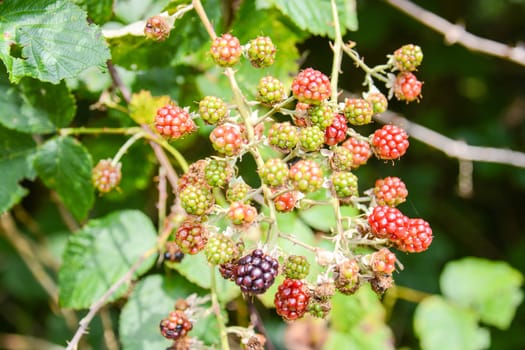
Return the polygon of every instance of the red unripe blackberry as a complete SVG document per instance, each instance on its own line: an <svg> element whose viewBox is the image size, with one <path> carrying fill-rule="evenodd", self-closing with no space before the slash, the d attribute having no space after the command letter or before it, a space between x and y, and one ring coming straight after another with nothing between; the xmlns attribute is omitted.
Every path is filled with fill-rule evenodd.
<svg viewBox="0 0 525 350"><path fill-rule="evenodd" d="M412 71L416 70L421 63L423 59L423 53L420 47L416 45L412 44L408 44L401 47L395 51L392 57L393 62L396 68L400 71Z"/></svg>
<svg viewBox="0 0 525 350"><path fill-rule="evenodd" d="M214 203L214 198L209 188L198 184L188 184L180 193L181 206L188 214L193 215L201 216L206 214L210 210Z"/></svg>
<svg viewBox="0 0 525 350"><path fill-rule="evenodd" d="M149 17L144 28L144 33L146 38L155 40L159 41L163 41L169 37L170 32L172 28L166 20L166 18L160 15Z"/></svg>
<svg viewBox="0 0 525 350"><path fill-rule="evenodd" d="M279 195L273 199L274 205L276 210L280 212L289 212L293 210L294 210L296 202L297 202L297 192L295 191L290 191Z"/></svg>
<svg viewBox="0 0 525 350"><path fill-rule="evenodd" d="M433 238L432 230L428 222L419 218L414 219L408 219L407 232L408 232L406 236L397 242L397 248L402 251L413 253L423 252L428 249L428 248L432 242Z"/></svg>
<svg viewBox="0 0 525 350"><path fill-rule="evenodd" d="M372 104L366 100L361 98L346 98L345 101L344 114L349 123L353 125L365 125L371 123L374 112Z"/></svg>
<svg viewBox="0 0 525 350"><path fill-rule="evenodd" d="M213 59L216 64L222 67L230 67L238 63L242 54L242 49L239 40L235 37L228 33L214 39L210 51Z"/></svg>
<svg viewBox="0 0 525 350"><path fill-rule="evenodd" d="M377 158L385 160L393 160L399 158L405 154L409 146L408 135L403 129L395 125L389 125L385 125L380 129L376 130L371 137L371 142L374 153Z"/></svg>
<svg viewBox="0 0 525 350"><path fill-rule="evenodd" d="M250 200L246 198L249 192L252 188L247 184L243 181L237 181L233 182L234 181L231 182L228 189L226 192L226 198L230 203L235 202L246 202Z"/></svg>
<svg viewBox="0 0 525 350"><path fill-rule="evenodd" d="M110 192L112 190L117 187L120 182L121 178L121 163L113 164L111 159L105 159L99 161L92 171L92 181L95 187L99 192L104 193Z"/></svg>
<svg viewBox="0 0 525 350"><path fill-rule="evenodd" d="M323 146L325 139L325 134L317 125L302 127L299 132L299 142L301 149L307 152L314 152L319 150Z"/></svg>
<svg viewBox="0 0 525 350"><path fill-rule="evenodd" d="M325 129L325 138L324 143L329 146L333 146L340 142L344 141L346 138L346 133L348 128L347 126L345 117L341 114L335 114L332 124Z"/></svg>
<svg viewBox="0 0 525 350"><path fill-rule="evenodd" d="M259 80L257 87L257 94L256 99L263 104L271 106L276 104L286 99L286 95L285 91L284 86L277 78L270 76L265 76Z"/></svg>
<svg viewBox="0 0 525 350"><path fill-rule="evenodd" d="M243 203L239 202L233 202L230 206L227 212L227 217L231 220L234 225L248 225L254 221L258 214L256 208L248 204Z"/></svg>
<svg viewBox="0 0 525 350"><path fill-rule="evenodd" d="M286 258L283 268L284 275L285 273L286 278L293 279L305 279L309 272L310 265L306 257L298 255L291 255Z"/></svg>
<svg viewBox="0 0 525 350"><path fill-rule="evenodd" d="M375 252L371 254L371 259L370 264L371 268L374 273L388 274L392 274L395 269L396 258L395 254L390 251L389 249L385 248L381 248L380 250Z"/></svg>
<svg viewBox="0 0 525 350"><path fill-rule="evenodd" d="M164 136L176 139L194 131L196 126L189 113L184 109L178 106L175 106L171 104L167 104L167 105L158 109L156 114L154 123L157 131Z"/></svg>
<svg viewBox="0 0 525 350"><path fill-rule="evenodd" d="M274 298L274 302L277 314L281 316L286 320L295 320L302 317L306 313L310 298L307 287L303 281L295 279L285 279L281 285L280 284Z"/></svg>
<svg viewBox="0 0 525 350"><path fill-rule="evenodd" d="M277 158L269 158L259 170L259 174L262 182L269 186L273 186L274 187L284 185L288 178L288 174L289 170L288 166L284 160Z"/></svg>
<svg viewBox="0 0 525 350"><path fill-rule="evenodd" d="M239 154L244 143L244 140L242 130L240 126L236 124L229 123L225 123L216 127L210 134L210 140L214 149L220 153L224 154L228 156L233 156Z"/></svg>
<svg viewBox="0 0 525 350"><path fill-rule="evenodd" d="M319 165L313 160L305 159L307 160L301 160L294 164L290 169L289 173L289 177L295 189L302 192L312 192L316 191L322 187L324 179L323 176L323 172Z"/></svg>
<svg viewBox="0 0 525 350"><path fill-rule="evenodd" d="M299 140L297 127L292 125L288 122L281 123L276 123L272 125L268 132L268 143L272 146L282 151L287 152L291 151L297 144Z"/></svg>
<svg viewBox="0 0 525 350"><path fill-rule="evenodd" d="M295 98L300 102L311 104L319 104L330 97L331 91L331 87L329 78L319 71L315 70L312 68L308 68L301 71L294 80L292 84L292 91Z"/></svg>
<svg viewBox="0 0 525 350"><path fill-rule="evenodd" d="M262 294L273 284L278 273L279 268L279 264L277 260L266 254L260 249L256 249L249 254L241 258L237 261L235 271L234 269L235 282L241 289L242 292L246 294Z"/></svg>
<svg viewBox="0 0 525 350"><path fill-rule="evenodd" d="M225 102L221 98L213 96L205 96L199 103L199 115L206 123L211 124L215 124L219 123L227 116L228 112L227 106Z"/></svg>
<svg viewBox="0 0 525 350"><path fill-rule="evenodd" d="M330 165L333 170L338 171L350 171L353 166L353 155L351 151L346 148L342 146L338 146L333 148L333 152L330 157Z"/></svg>
<svg viewBox="0 0 525 350"><path fill-rule="evenodd" d="M175 241L180 248L183 253L194 255L201 251L206 245L208 241L208 237L209 233L205 226L200 223L193 220L185 220L177 230L175 234Z"/></svg>
<svg viewBox="0 0 525 350"><path fill-rule="evenodd" d="M247 51L246 51L248 58L253 66L257 68L262 68L271 66L274 62L275 57L276 53L276 48L272 41L269 37L264 36L260 36L256 38L249 41Z"/></svg>
<svg viewBox="0 0 525 350"><path fill-rule="evenodd" d="M376 202L379 205L387 205L393 207L405 202L408 192L405 184L400 178L396 177L387 177L385 178L376 180L374 189L373 189Z"/></svg>
<svg viewBox="0 0 525 350"><path fill-rule="evenodd" d="M374 114L378 114L382 113L386 111L388 107L388 101L386 96L380 92L371 92L366 95L366 100L372 105Z"/></svg>
<svg viewBox="0 0 525 350"><path fill-rule="evenodd" d="M314 125L318 126L323 131L332 124L337 114L335 110L327 103L321 103L323 104L310 106L307 111L310 122Z"/></svg>
<svg viewBox="0 0 525 350"><path fill-rule="evenodd" d="M407 72L402 72L397 75L393 85L393 90L394 94L397 99L402 101L411 102L415 100L419 100L421 93L423 82L419 81L413 73Z"/></svg>
<svg viewBox="0 0 525 350"><path fill-rule="evenodd" d="M170 313L167 318L161 320L160 325L160 331L163 336L168 339L177 340L182 338L186 336L189 331L193 328L192 322L188 319L184 312L179 310L175 310Z"/></svg>
<svg viewBox="0 0 525 350"><path fill-rule="evenodd" d="M350 137L344 142L343 142L342 146L350 151L352 155L352 168L356 169L362 165L366 164L368 160L372 154L371 148L369 142L358 139L354 137Z"/></svg>
<svg viewBox="0 0 525 350"><path fill-rule="evenodd" d="M376 206L373 210L368 219L371 228L371 232L376 236L380 238L387 238L391 241L395 242L404 239L408 233L408 225L409 219L400 211L398 209L386 206Z"/></svg>

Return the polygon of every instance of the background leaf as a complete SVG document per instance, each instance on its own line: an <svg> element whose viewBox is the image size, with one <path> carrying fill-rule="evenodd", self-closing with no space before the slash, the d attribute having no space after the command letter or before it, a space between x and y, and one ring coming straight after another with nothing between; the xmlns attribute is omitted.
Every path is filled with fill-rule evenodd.
<svg viewBox="0 0 525 350"><path fill-rule="evenodd" d="M205 256L202 252L198 254L186 256L180 263L171 264L170 266L191 282L200 287L206 289L210 289L211 285L210 266L207 261ZM233 282L223 279L216 267L215 270L215 278L217 285L217 290L218 298L223 302L227 302L232 300L240 294L240 289Z"/></svg>
<svg viewBox="0 0 525 350"><path fill-rule="evenodd" d="M0 40L0 57L6 66L12 82L18 83L23 76L30 76L46 82L56 83L65 78L74 77L83 70L91 66L102 66L109 57L109 51L102 38L99 28L95 25L89 25L86 19L86 13L78 6L68 1L62 0L36 0L24 1L6 0L0 8L0 30L7 40ZM20 54L14 54L12 44L17 45L21 50Z"/></svg>
<svg viewBox="0 0 525 350"><path fill-rule="evenodd" d="M81 219L86 216L94 201L94 189L91 181L92 161L91 156L81 144L73 138L67 137L56 137L46 142L39 150L34 162L35 169L40 177L47 187L56 190L61 199L77 219Z"/></svg>
<svg viewBox="0 0 525 350"><path fill-rule="evenodd" d="M476 350L489 348L490 342L490 335L487 329L478 327L476 314L470 310L464 309L449 303L439 296L433 296L423 300L417 307L414 318L414 323L415 331L420 339L422 350L439 350L443 349L452 350Z"/></svg>
<svg viewBox="0 0 525 350"><path fill-rule="evenodd" d="M27 190L19 185L20 181L25 178L33 178L35 174L32 163L32 157L36 151L36 146L31 136L29 135L6 129L0 125L0 172L2 179L2 184L0 187L0 213L7 211L14 205L20 201L22 197L27 194Z"/></svg>
<svg viewBox="0 0 525 350"><path fill-rule="evenodd" d="M484 259L468 257L457 261L449 262L446 266L440 278L440 283L443 294L459 305L471 308L476 311L484 322L502 329L507 329L515 315L516 309L523 299L523 293L520 288L523 282L523 277L520 273L505 262L491 261Z"/></svg>
<svg viewBox="0 0 525 350"><path fill-rule="evenodd" d="M161 336L159 330L159 323L172 310L177 299L187 297L193 293L204 296L207 292L192 284L179 275L164 276L158 275L152 275L143 279L136 285L132 294L122 311L119 324L120 336L124 350L165 349L172 343ZM208 344L215 345L219 343L218 327L213 312L205 317L197 318L194 328L190 331L189 336L198 338Z"/></svg>
<svg viewBox="0 0 525 350"><path fill-rule="evenodd" d="M339 293L335 294L332 300L332 304L331 319L332 325L328 340L323 349L331 350L342 349L360 349L381 350L394 349L394 341L392 333L390 329L385 323L385 311L377 296L368 285L363 285L353 296L346 296Z"/></svg>
<svg viewBox="0 0 525 350"><path fill-rule="evenodd" d="M74 0L75 3L83 8L87 11L89 18L93 20L96 24L102 24L108 21L112 17L113 13L114 0Z"/></svg>
<svg viewBox="0 0 525 350"><path fill-rule="evenodd" d="M330 1L320 0L257 0L258 6L263 7L274 6L287 16L300 28L313 34L317 35L326 36L333 38L335 33L333 27L333 19ZM344 35L347 29L355 31L357 28L356 4L354 0L347 1L343 0L336 0L337 5L339 20L341 27L341 31Z"/></svg>
<svg viewBox="0 0 525 350"><path fill-rule="evenodd" d="M67 126L74 117L76 109L76 102L64 82L55 85L28 78L23 78L19 86L0 85L0 103L3 107L3 111L0 115L0 123L8 128L28 133L47 133L55 131L58 128Z"/></svg>
<svg viewBox="0 0 525 350"><path fill-rule="evenodd" d="M117 212L103 218L91 220L83 229L70 237L63 256L63 262L59 274L59 283L60 291L59 302L62 307L79 309L88 307L96 300L106 292L109 287L125 274L141 255L156 245L156 231L149 218L139 211L130 210ZM156 257L152 256L137 269L135 276L139 276L148 270L154 263ZM112 295L109 302L122 296L129 286L125 284Z"/></svg>

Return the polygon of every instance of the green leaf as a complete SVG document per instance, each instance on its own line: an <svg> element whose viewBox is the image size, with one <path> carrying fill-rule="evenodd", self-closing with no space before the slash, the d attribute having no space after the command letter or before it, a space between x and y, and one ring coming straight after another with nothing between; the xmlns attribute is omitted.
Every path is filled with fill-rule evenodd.
<svg viewBox="0 0 525 350"><path fill-rule="evenodd" d="M0 213L7 211L14 205L20 201L22 197L26 195L28 191L18 184L23 178L33 179L35 174L32 163L32 157L36 152L36 147L35 143L30 135L18 133L18 132L6 129L0 126L0 172L2 179L2 184L0 187Z"/></svg>
<svg viewBox="0 0 525 350"><path fill-rule="evenodd" d="M75 3L85 9L88 13L89 18L93 20L96 24L102 24L108 21L112 17L113 13L114 0L74 0L74 4Z"/></svg>
<svg viewBox="0 0 525 350"><path fill-rule="evenodd" d="M6 66L12 82L18 83L22 77L29 76L47 82L56 83L65 78L74 77L86 68L93 66L102 66L110 58L108 49L97 26L88 24L85 11L69 1L61 0L32 0L24 1L6 0L0 8L0 30L3 34L4 40L0 40L0 58Z"/></svg>
<svg viewBox="0 0 525 350"><path fill-rule="evenodd" d="M103 218L91 220L83 229L69 238L63 257L63 263L59 272L59 284L60 290L59 301L61 306L76 309L86 308L99 298L119 279L124 275L145 251L156 246L156 231L149 218L139 211L133 210L114 212ZM152 256L143 262L134 274L135 278L147 271L154 263L156 257ZM125 283L110 297L108 301L114 300L122 296L130 285Z"/></svg>
<svg viewBox="0 0 525 350"><path fill-rule="evenodd" d="M508 328L515 314L517 308L523 299L523 293L520 288L523 282L523 277L521 273L504 262L486 260L478 258L468 257L447 264L440 278L440 284L443 294L458 304L471 308L477 312L483 322L504 329Z"/></svg>
<svg viewBox="0 0 525 350"><path fill-rule="evenodd" d="M417 307L414 318L414 325L415 331L420 339L421 346L423 350L477 350L489 348L490 343L490 335L487 329L478 327L477 317L475 313L469 310L461 308L450 303L438 296L433 296L423 300Z"/></svg>
<svg viewBox="0 0 525 350"><path fill-rule="evenodd" d="M94 201L94 189L91 181L92 161L91 156L81 144L73 138L67 137L56 137L46 142L39 150L34 161L34 166L38 174L47 187L56 190L58 194L66 206L78 220L86 216Z"/></svg>
<svg viewBox="0 0 525 350"><path fill-rule="evenodd" d="M169 265L191 282L204 289L210 289L211 285L210 266L207 261L205 256L202 252L195 255L187 255L181 262ZM239 287L232 282L224 279L219 273L217 268L215 268L215 279L217 286L217 294L221 302L228 302L237 297L240 293Z"/></svg>
<svg viewBox="0 0 525 350"><path fill-rule="evenodd" d="M313 207L306 210L300 211L300 216L307 224L316 229L325 232L329 232L336 227L336 223L334 211L332 206L326 205L318 205ZM355 216L359 212L355 208L348 206L342 206L340 209L341 215L346 216Z"/></svg>
<svg viewBox="0 0 525 350"><path fill-rule="evenodd" d="M58 128L67 126L75 116L76 106L75 100L64 82L55 85L28 78L23 78L19 86L0 85L0 103L3 107L3 112L0 116L0 123L8 128L28 133L49 133L54 131Z"/></svg>
<svg viewBox="0 0 525 350"><path fill-rule="evenodd" d="M205 295L205 291L191 284L181 276L175 275L170 276L152 275L141 280L135 287L120 316L119 329L120 337L124 350L164 349L173 343L160 336L158 323L172 310L177 299L185 298L194 293L198 295ZM196 337L208 344L219 344L218 326L214 316L211 312L207 317L198 317L189 336Z"/></svg>
<svg viewBox="0 0 525 350"><path fill-rule="evenodd" d="M298 27L315 35L328 36L334 39L335 33L333 27L334 19L333 21L332 10L330 1L324 0L310 0L306 1L302 0L259 0L257 3L259 7L263 7L274 6L291 19ZM339 20L342 34L346 33L346 29L356 31L358 26L355 0L336 0Z"/></svg>
<svg viewBox="0 0 525 350"><path fill-rule="evenodd" d="M394 342L392 332L385 322L385 312L383 307L377 296L368 285L360 287L355 295L347 296L337 293L332 300L333 305L331 314L332 326L328 341L323 349L360 349L381 350L394 349Z"/></svg>

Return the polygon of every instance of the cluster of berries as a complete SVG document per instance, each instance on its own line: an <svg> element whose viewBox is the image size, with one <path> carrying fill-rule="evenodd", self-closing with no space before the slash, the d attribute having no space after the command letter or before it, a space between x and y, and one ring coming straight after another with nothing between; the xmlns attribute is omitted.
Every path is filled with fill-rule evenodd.
<svg viewBox="0 0 525 350"><path fill-rule="evenodd" d="M359 197L358 178L354 172L374 155L379 160L396 161L405 154L409 145L407 133L397 125L385 125L366 137L354 129L373 123L373 117L386 111L388 107L388 98L373 86L362 97L348 98L341 102L335 101L329 77L312 67L298 72L290 87L290 99L283 83L273 76L264 76L257 85L256 103L246 105L247 112L236 111L240 101L230 105L218 96L204 96L195 111L170 103L158 109L154 119L154 129L168 139L178 139L196 130L196 118L213 127L209 137L212 146L218 155L195 161L178 182L177 195L187 215L173 231L172 238L166 245L165 260L176 264L186 254L193 255L203 251L209 263L218 267L222 276L236 284L245 295L258 295L266 292L281 272L285 280L278 286L274 301L277 313L286 320L297 320L307 312L317 317L325 317L331 308L330 301L335 292L352 295L365 281L380 295L392 285L397 258L389 248L412 253L425 251L432 241L432 230L424 219L406 217L396 206L404 202L408 194L405 184L397 176L376 180L374 188L363 192L367 197ZM271 220L276 226L275 217L266 218L258 212L259 203L279 212L290 212L301 206L302 199L322 190L339 203L356 206L363 214L351 219L351 224L335 234L334 240L357 240L370 249L367 253L348 252L342 244L322 258L319 247L311 247L317 254L317 263L326 268L326 273L314 284L308 283L309 263L304 256L286 256L273 247L263 246L245 251L246 232L254 228L264 230L259 222ZM237 38L228 33L213 39L209 54L216 64L228 70L245 56L255 68L269 67L274 61L276 49L270 38L261 36L242 46ZM388 63L392 72L391 95L408 102L420 99L422 85L412 73L421 63L423 56L420 47L406 44L391 55ZM162 335L170 339L182 339L192 327L183 310L174 310L160 325ZM261 188L251 188L237 173L237 162L248 152L256 161ZM93 180L102 193L115 188L121 168L111 170L107 162L94 168ZM209 216L225 218L230 224L228 229L222 231L210 223ZM216 206L214 200L218 191L223 191L228 205ZM290 116L289 120L274 121L271 116L276 113ZM254 108L267 108L265 117L258 119ZM263 152L272 156L262 157L260 150L268 146L278 152ZM151 21L149 31L157 28L156 22ZM271 230L265 234L279 234Z"/></svg>

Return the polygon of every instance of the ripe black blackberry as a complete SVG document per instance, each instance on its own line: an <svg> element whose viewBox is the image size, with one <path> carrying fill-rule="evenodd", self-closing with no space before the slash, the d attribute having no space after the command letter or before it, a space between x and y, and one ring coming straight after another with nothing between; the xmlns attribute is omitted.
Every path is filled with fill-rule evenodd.
<svg viewBox="0 0 525 350"><path fill-rule="evenodd" d="M278 273L279 265L278 261L270 256L265 254L261 249L256 249L249 254L239 259L235 271L235 283L240 287L242 292L248 294L262 294L273 284Z"/></svg>

